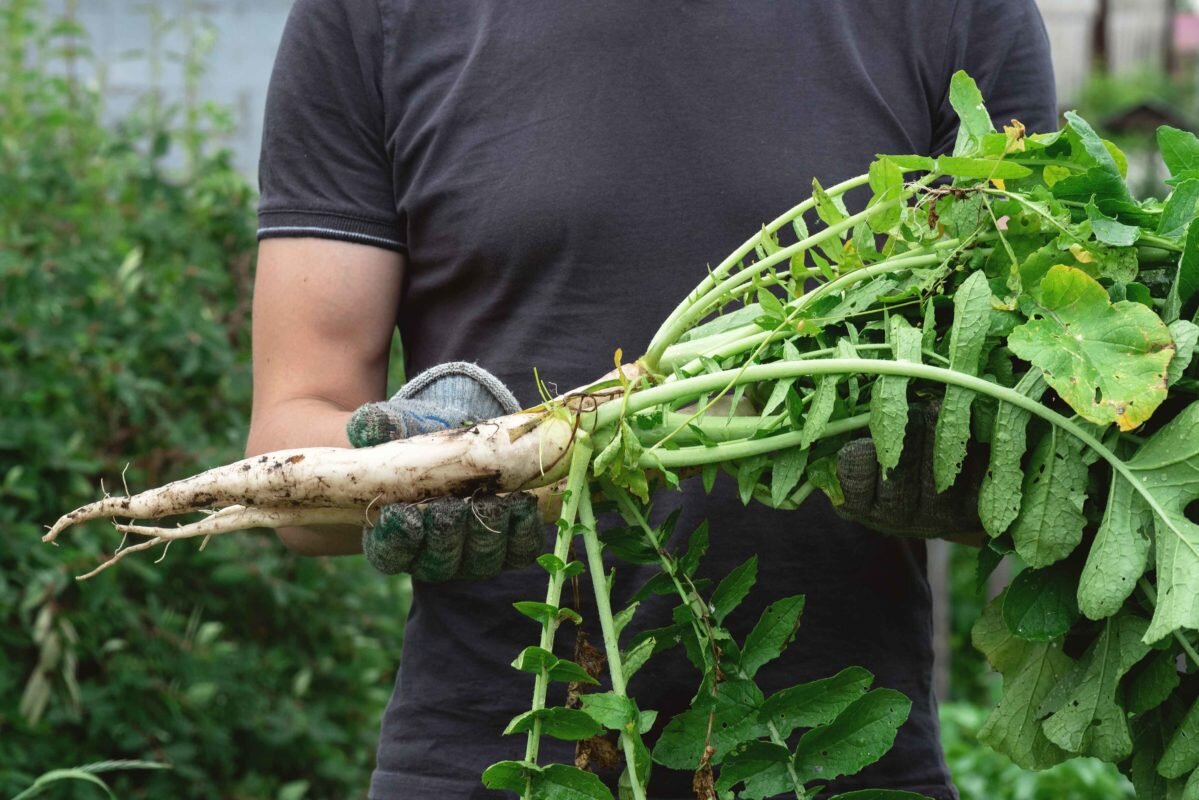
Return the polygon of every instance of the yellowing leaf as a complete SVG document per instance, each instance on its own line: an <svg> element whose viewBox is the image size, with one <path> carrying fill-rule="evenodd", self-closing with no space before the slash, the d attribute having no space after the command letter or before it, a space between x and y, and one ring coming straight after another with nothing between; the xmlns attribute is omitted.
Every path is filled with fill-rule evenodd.
<svg viewBox="0 0 1199 800"><path fill-rule="evenodd" d="M1080 269L1058 265L1049 269L1032 298L1022 302L1022 309L1030 320L1012 331L1008 344L1015 354L1040 368L1046 380L1075 411L1090 422L1103 425L1116 424L1123 430L1132 430L1147 420L1166 397L1166 371L1175 351L1173 341L1166 325L1149 307L1129 301L1112 302L1103 286Z"/></svg>

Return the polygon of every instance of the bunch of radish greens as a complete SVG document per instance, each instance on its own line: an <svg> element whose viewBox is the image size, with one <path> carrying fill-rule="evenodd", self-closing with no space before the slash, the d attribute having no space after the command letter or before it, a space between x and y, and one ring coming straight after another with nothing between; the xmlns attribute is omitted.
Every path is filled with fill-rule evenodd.
<svg viewBox="0 0 1199 800"><path fill-rule="evenodd" d="M710 538L704 526L672 550L672 519L651 523L651 497L698 471L708 489L720 469L734 474L742 499L793 509L817 489L840 500L834 455L849 438L870 435L884 470L898 465L913 400L939 401L934 448L935 483L940 492L958 481L969 444L989 458L978 509L988 539L979 556L980 581L1009 553L1026 565L974 628L974 641L1004 678L1004 694L981 734L984 741L1025 767L1042 768L1082 754L1121 765L1142 798L1199 798L1199 650L1199 528L1186 513L1199 494L1199 383L1189 372L1199 329L1190 319L1199 297L1199 138L1168 127L1158 133L1173 192L1165 201L1135 199L1127 189L1125 157L1074 114L1060 132L1030 135L1017 122L996 133L973 80L959 72L950 93L962 125L953 155L879 157L864 176L823 188L768 225L709 273L665 321L642 357L597 382L510 417L363 450L311 449L280 452L223 467L132 497L110 497L63 516L46 537L94 517L158 518L207 509L205 518L174 528L122 522L117 529L144 539L112 557L181 539L252 527L370 520L380 504L542 487L558 524L554 550L538 559L549 579L545 598L516 605L541 625L540 640L517 655L513 667L532 674L533 702L505 731L527 737L523 758L494 764L482 777L486 785L532 798L610 798L591 766L624 763L620 797L647 798L652 767L690 771L697 798L817 797L826 782L861 771L889 749L911 703L858 667L766 696L753 680L760 667L781 655L800 624L803 596L776 599L742 642L722 626L756 582L753 558L713 585L696 574ZM699 673L692 707L668 721L638 707L627 682L649 658L680 645ZM677 598L671 626L621 637L639 606L612 609L604 549L632 562L658 565L660 572L636 594ZM562 601L565 586L590 577L603 649L576 634L572 653L554 652L559 626L583 620ZM543 736L577 741L575 766L538 762ZM600 532L595 509L600 502L622 515L624 527ZM844 800L916 798L906 791L872 790L839 795ZM566 704L547 706L550 682L567 683ZM870 202L853 212L843 198L860 187Z"/></svg>

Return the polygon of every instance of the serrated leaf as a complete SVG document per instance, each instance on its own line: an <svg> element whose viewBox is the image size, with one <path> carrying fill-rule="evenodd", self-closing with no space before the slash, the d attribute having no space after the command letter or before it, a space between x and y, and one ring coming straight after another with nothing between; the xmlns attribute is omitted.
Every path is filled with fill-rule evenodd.
<svg viewBox="0 0 1199 800"><path fill-rule="evenodd" d="M1146 620L1126 614L1107 619L1098 638L1071 673L1054 691L1045 702L1051 706L1056 695L1066 689L1060 706L1044 722L1042 727L1049 740L1071 753L1094 756L1115 764L1132 753L1132 741L1125 710L1120 705L1117 690L1121 678L1150 651L1142 639L1147 627Z"/></svg>
<svg viewBox="0 0 1199 800"><path fill-rule="evenodd" d="M1086 212L1092 224L1092 230L1097 241L1104 244L1119 247L1128 247L1134 244L1139 239L1141 231L1139 227L1132 225L1126 225L1104 214L1094 203L1090 202L1086 207Z"/></svg>
<svg viewBox="0 0 1199 800"><path fill-rule="evenodd" d="M1157 142L1163 159L1172 176L1186 172L1199 169L1199 139L1193 133L1168 126L1160 126L1157 131Z"/></svg>
<svg viewBox="0 0 1199 800"><path fill-rule="evenodd" d="M982 350L989 329L992 297L986 275L980 271L972 274L954 293L954 316L951 329L949 353L951 370L975 376L979 373ZM934 444L934 475L936 491L943 492L954 483L965 458L967 442L970 436L970 408L976 393L958 386L950 385L945 387L945 394L938 414Z"/></svg>
<svg viewBox="0 0 1199 800"><path fill-rule="evenodd" d="M810 728L828 724L853 702L865 694L873 681L873 674L860 667L848 667L834 676L783 689L767 698L762 705L759 716L762 722L773 724L783 738L788 738L796 728Z"/></svg>
<svg viewBox="0 0 1199 800"><path fill-rule="evenodd" d="M992 428L989 465L980 488L979 501L979 515L985 529L993 538L1005 532L1017 517L1021 506L1023 477L1021 462L1027 447L1027 429L1031 413L1011 404L1001 403L997 408ZM1013 388L1032 400L1039 400L1047 386L1039 370L1034 367L1026 373Z"/></svg>
<svg viewBox="0 0 1199 800"><path fill-rule="evenodd" d="M1098 620L1111 616L1117 612L1134 590L1137 582L1146 569L1153 526L1153 518L1143 499L1126 480L1116 477L1109 490L1106 508L1101 524L1091 545L1078 587L1077 598L1080 611L1089 619Z"/></svg>
<svg viewBox="0 0 1199 800"><path fill-rule="evenodd" d="M1054 687L1073 667L1073 661L1062 652L1058 642L1028 642L1011 633L1002 618L1002 596L988 604L972 629L972 643L1003 676L1003 696L979 733L979 740L1026 769L1044 769L1068 759L1069 755L1044 735L1036 711Z"/></svg>
<svg viewBox="0 0 1199 800"><path fill-rule="evenodd" d="M1027 569L1018 574L1004 594L1003 607L1004 622L1012 633L1027 641L1050 641L1065 635L1079 617L1076 596L1079 583L1077 569L1068 562L1059 562L1044 569Z"/></svg>
<svg viewBox="0 0 1199 800"><path fill-rule="evenodd" d="M828 226L832 226L844 221L848 216L842 208L836 204L817 180L813 179L812 186L815 208L820 219Z"/></svg>
<svg viewBox="0 0 1199 800"><path fill-rule="evenodd" d="M996 131L976 83L966 72L959 70L952 76L949 96L950 102L960 121L956 143L953 152L954 156L969 156L980 151L984 137L988 134Z"/></svg>
<svg viewBox="0 0 1199 800"><path fill-rule="evenodd" d="M718 624L722 623L725 617L740 604L756 582L758 567L758 557L754 555L737 567L732 570L722 579L713 593L711 599L712 616Z"/></svg>
<svg viewBox="0 0 1199 800"><path fill-rule="evenodd" d="M1022 489L1023 505L1010 530L1017 553L1032 567L1048 566L1069 554L1081 541L1086 520L1082 512L1086 496L1088 470L1081 454L1081 444L1072 437L1056 428L1051 428L1039 441L1032 453Z"/></svg>
<svg viewBox="0 0 1199 800"><path fill-rule="evenodd" d="M890 749L900 726L907 720L912 702L900 692L890 689L875 689L858 698L827 725L815 728L802 736L796 748L794 756L794 768L802 782L813 780L831 781L841 776L854 774L876 761Z"/></svg>
<svg viewBox="0 0 1199 800"><path fill-rule="evenodd" d="M638 716L636 705L630 698L610 692L588 692L581 696L583 710L593 718L599 724L611 730L624 731L627 726L635 726Z"/></svg>
<svg viewBox="0 0 1199 800"><path fill-rule="evenodd" d="M800 447L806 449L821 436L834 410L837 392L838 377L833 375L826 375L816 378L816 388L804 418Z"/></svg>
<svg viewBox="0 0 1199 800"><path fill-rule="evenodd" d="M1122 172L1112 152L1087 121L1071 111L1067 111L1064 116L1070 128L1077 136L1086 152L1096 163L1101 169L1118 177L1122 177Z"/></svg>
<svg viewBox="0 0 1199 800"><path fill-rule="evenodd" d="M596 774L563 764L550 764L534 777L532 797L536 800L612 800L611 793Z"/></svg>
<svg viewBox="0 0 1199 800"><path fill-rule="evenodd" d="M653 654L658 641L652 636L642 640L620 655L626 682L646 663Z"/></svg>
<svg viewBox="0 0 1199 800"><path fill-rule="evenodd" d="M937 169L944 174L959 178L993 180L1017 179L1026 177L1032 174L1032 170L1015 162L992 159L943 156L937 159Z"/></svg>
<svg viewBox="0 0 1199 800"><path fill-rule="evenodd" d="M1182 182L1177 185L1167 200L1162 212L1157 232L1161 237L1174 238L1183 234L1196 215L1196 207L1199 203L1199 180L1189 179Z"/></svg>
<svg viewBox="0 0 1199 800"><path fill-rule="evenodd" d="M1168 328L1153 311L1138 303L1125 301L1112 304L1104 287L1080 269L1055 264L1034 291L1035 301L1028 301L1025 311L1031 320L1016 328L1008 338L1008 345L1016 355L1040 367L1048 383L1082 417L1101 426L1116 423L1122 430L1130 430L1145 422L1166 396L1166 370L1175 350Z"/></svg>
<svg viewBox="0 0 1199 800"><path fill-rule="evenodd" d="M564 740L573 741L588 739L602 732L603 728L582 710L562 707L553 707L527 711L513 718L505 730L504 734L526 733L532 729L535 721L540 720L542 734Z"/></svg>
<svg viewBox="0 0 1199 800"><path fill-rule="evenodd" d="M705 520L694 530L689 538L686 551L679 560L677 566L680 573L689 577L693 576L709 546L709 531L708 522Z"/></svg>
<svg viewBox="0 0 1199 800"><path fill-rule="evenodd" d="M736 797L746 800L759 800L782 794L792 787L787 767L791 754L786 748L769 742L755 741L740 745L724 759L715 787L722 796L742 782L745 786L736 793Z"/></svg>
<svg viewBox="0 0 1199 800"><path fill-rule="evenodd" d="M892 160L883 155L870 164L868 176L869 184L873 194L868 207L897 200L902 196L904 184L902 169ZM870 229L877 234L885 234L898 225L901 219L902 209L899 205L873 215L869 221Z"/></svg>
<svg viewBox="0 0 1199 800"><path fill-rule="evenodd" d="M775 601L763 611L756 625L747 636L741 656L740 667L751 679L761 666L779 657L788 644L792 641L799 626L805 599L803 595L795 595Z"/></svg>
<svg viewBox="0 0 1199 800"><path fill-rule="evenodd" d="M909 405L907 397L908 378L901 376L885 375L879 377L871 393L869 428L880 466L885 470L891 470L898 464L902 451L909 414ZM890 319L889 334L894 360L919 364L921 360L922 333L910 325L905 318L897 315Z"/></svg>
<svg viewBox="0 0 1199 800"><path fill-rule="evenodd" d="M715 749L713 763L718 763L738 745L765 736L768 732L766 726L758 721L758 712L763 700L762 693L752 681L733 679L720 683L715 700L706 694L691 708L674 717L664 729L653 751L653 759L667 768L693 770L699 765L707 738L710 711L715 708L715 722L712 727L712 744Z"/></svg>
<svg viewBox="0 0 1199 800"><path fill-rule="evenodd" d="M799 484L808 460L809 450L798 447L794 447L783 451L775 456L771 463L771 501L776 507L786 500Z"/></svg>
<svg viewBox="0 0 1199 800"><path fill-rule="evenodd" d="M541 767L528 761L521 761L509 760L495 763L488 767L482 775L482 782L487 788L497 790L505 790L520 793L524 793L528 776L537 774L541 772Z"/></svg>

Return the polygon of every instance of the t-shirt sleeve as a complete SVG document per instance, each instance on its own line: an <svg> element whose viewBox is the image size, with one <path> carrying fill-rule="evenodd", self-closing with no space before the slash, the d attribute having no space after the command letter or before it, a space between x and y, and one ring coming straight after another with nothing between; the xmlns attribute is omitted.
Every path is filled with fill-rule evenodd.
<svg viewBox="0 0 1199 800"><path fill-rule="evenodd" d="M381 83L384 28L376 0L297 0L291 11L276 58L267 97L259 172L260 193L258 237L319 237L362 243L400 251L407 249L393 193L392 161L386 146L385 108Z"/></svg>
<svg viewBox="0 0 1199 800"><path fill-rule="evenodd" d="M958 69L965 70L977 82L989 112L998 130L1015 119L1022 122L1030 133L1054 131L1058 128L1057 102L1053 68L1048 37L1043 20L1034 0L958 0L950 24L946 53L944 94L935 115L932 155L939 155L952 150L957 137L958 119L949 102L949 79Z"/></svg>

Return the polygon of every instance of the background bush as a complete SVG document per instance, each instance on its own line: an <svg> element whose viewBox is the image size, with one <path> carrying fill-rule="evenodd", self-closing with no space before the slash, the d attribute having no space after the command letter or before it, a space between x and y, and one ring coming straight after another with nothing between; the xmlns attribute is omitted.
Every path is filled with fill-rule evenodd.
<svg viewBox="0 0 1199 800"><path fill-rule="evenodd" d="M71 24L46 24L28 1L0 4L0 424L0 798L13 795L44 770L112 758L141 758L173 764L172 770L128 773L110 779L121 797L178 798L363 797L399 651L406 599L401 586L372 574L360 559L320 560L290 558L270 534L218 537L201 553L193 542L176 543L160 565L136 555L84 585L73 581L120 541L110 527L94 524L53 548L38 541L44 525L107 488L146 488L240 456L249 416L249 305L254 253L253 190L232 169L226 154L206 150L196 128L214 124L210 116L150 103L119 126L104 125L99 94L68 78L85 42ZM64 786L45 795L95 797L95 789ZM167 164L188 163L186 174L174 174Z"/></svg>

